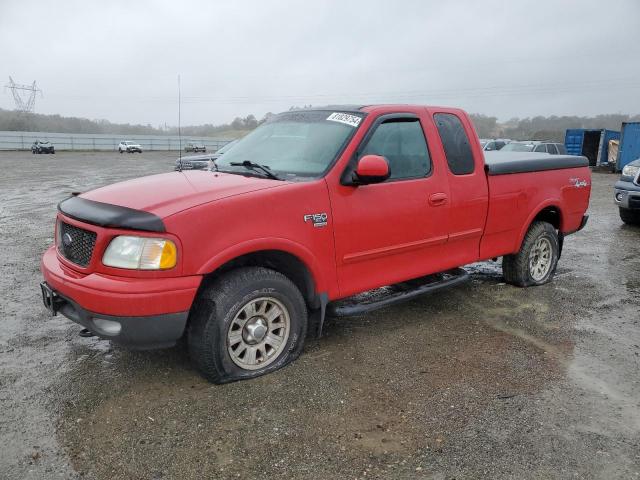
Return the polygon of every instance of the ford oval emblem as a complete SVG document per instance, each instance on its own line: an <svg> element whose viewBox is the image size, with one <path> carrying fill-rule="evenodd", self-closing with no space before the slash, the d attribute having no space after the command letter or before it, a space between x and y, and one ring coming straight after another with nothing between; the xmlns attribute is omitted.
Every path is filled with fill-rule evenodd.
<svg viewBox="0 0 640 480"><path fill-rule="evenodd" d="M65 247L70 247L73 242L73 237L68 233L64 233L62 237L62 242Z"/></svg>

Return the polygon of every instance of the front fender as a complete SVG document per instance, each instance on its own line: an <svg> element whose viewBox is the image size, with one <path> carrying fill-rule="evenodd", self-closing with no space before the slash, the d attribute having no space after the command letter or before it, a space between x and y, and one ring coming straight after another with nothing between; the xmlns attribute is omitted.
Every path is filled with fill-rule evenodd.
<svg viewBox="0 0 640 480"><path fill-rule="evenodd" d="M274 250L288 253L296 257L306 266L313 278L317 293L327 291L326 279L320 267L320 263L312 252L306 247L287 238L269 237L265 238L254 239L231 246L220 252L210 259L198 270L197 274L201 275L205 275L216 270L226 263L243 255L268 250Z"/></svg>

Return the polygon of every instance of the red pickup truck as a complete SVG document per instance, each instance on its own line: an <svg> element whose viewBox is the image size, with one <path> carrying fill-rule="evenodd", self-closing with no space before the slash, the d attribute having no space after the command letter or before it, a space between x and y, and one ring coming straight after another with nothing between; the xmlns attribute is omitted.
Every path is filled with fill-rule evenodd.
<svg viewBox="0 0 640 480"><path fill-rule="evenodd" d="M58 204L55 241L42 258L44 304L54 313L60 312L98 336L136 348L166 347L186 335L191 360L207 379L219 383L254 377L280 368L299 356L307 333L320 335L325 315L352 315L458 283L468 276L459 266L501 256L505 281L521 287L545 284L553 277L565 237L585 226L591 185L588 161L582 157L527 153L487 152L486 159L469 117L460 109L401 105L329 107L280 113L236 144L208 171L179 171L130 180L74 196ZM380 295L357 295L376 288Z"/></svg>

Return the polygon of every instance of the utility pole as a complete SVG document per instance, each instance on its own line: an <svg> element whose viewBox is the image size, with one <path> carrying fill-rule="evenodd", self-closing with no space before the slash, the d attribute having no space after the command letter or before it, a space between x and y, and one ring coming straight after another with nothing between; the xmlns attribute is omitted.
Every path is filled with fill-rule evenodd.
<svg viewBox="0 0 640 480"><path fill-rule="evenodd" d="M9 88L13 95L17 110L24 113L34 113L36 94L39 92L42 97L42 90L38 88L35 81L30 85L16 84L10 75L9 77L9 83L5 85L5 88ZM22 92L29 92L26 101L22 98Z"/></svg>

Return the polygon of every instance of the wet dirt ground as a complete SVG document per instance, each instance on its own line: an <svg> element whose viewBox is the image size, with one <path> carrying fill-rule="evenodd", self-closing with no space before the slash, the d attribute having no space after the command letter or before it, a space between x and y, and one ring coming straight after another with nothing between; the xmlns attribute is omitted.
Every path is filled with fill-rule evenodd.
<svg viewBox="0 0 640 480"><path fill-rule="evenodd" d="M99 339L78 337L80 327L60 316L51 319L40 302L39 257L52 240L56 203L73 193L130 177L171 170L174 153L124 155L101 153L61 153L50 156L0 152L0 326L0 479L85 478L89 479L256 478L422 478L426 479L479 478L640 478L640 229L622 225L611 197L615 175L594 172L589 222L585 230L567 239L555 281L539 288L520 289L502 283L499 262L471 265L471 283L358 318L327 321L324 338L309 341L301 358L283 370L255 380L219 386L207 383L191 368L184 348L132 353Z"/></svg>

